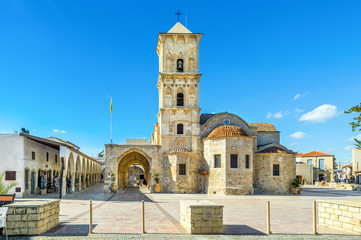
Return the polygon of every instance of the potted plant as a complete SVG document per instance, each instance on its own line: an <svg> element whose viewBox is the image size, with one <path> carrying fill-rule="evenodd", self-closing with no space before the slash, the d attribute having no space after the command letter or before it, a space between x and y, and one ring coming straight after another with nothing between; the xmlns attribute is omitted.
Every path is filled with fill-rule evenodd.
<svg viewBox="0 0 361 240"><path fill-rule="evenodd" d="M117 188L116 183L116 178L114 173L111 173L112 182L111 186L111 190L112 192L116 192Z"/></svg>
<svg viewBox="0 0 361 240"><path fill-rule="evenodd" d="M159 183L160 179L159 180L159 175L160 174L156 173L154 175L154 180L156 183L154 189L154 191L158 193L159 191L160 193L161 188Z"/></svg>
<svg viewBox="0 0 361 240"><path fill-rule="evenodd" d="M300 188L299 180L296 178L295 178L292 183L293 188L292 186L291 190L293 194L300 194L302 190L301 186Z"/></svg>

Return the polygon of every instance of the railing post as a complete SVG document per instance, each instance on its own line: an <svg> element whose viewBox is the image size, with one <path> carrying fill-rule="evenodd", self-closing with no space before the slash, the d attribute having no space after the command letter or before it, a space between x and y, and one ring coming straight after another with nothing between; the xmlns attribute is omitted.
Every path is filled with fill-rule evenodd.
<svg viewBox="0 0 361 240"><path fill-rule="evenodd" d="M271 233L270 220L270 201L267 201L267 233L269 236L272 232Z"/></svg>
<svg viewBox="0 0 361 240"><path fill-rule="evenodd" d="M317 203L315 200L313 203L313 234L318 234L317 231Z"/></svg>
<svg viewBox="0 0 361 240"><path fill-rule="evenodd" d="M92 224L93 226L92 215L93 215L92 210L92 201L90 198L89 203L89 234L92 234L92 226L93 228Z"/></svg>
<svg viewBox="0 0 361 240"><path fill-rule="evenodd" d="M143 199L141 203L142 207L142 233L145 234L145 212L144 205L144 201Z"/></svg>

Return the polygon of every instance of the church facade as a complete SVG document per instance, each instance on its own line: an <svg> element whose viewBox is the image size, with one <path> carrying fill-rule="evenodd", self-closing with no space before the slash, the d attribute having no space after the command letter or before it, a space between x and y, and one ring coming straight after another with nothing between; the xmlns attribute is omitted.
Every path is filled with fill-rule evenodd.
<svg viewBox="0 0 361 240"><path fill-rule="evenodd" d="M128 175L129 167L135 164L141 165L144 170L144 177L152 192L155 184L155 175L158 176L162 192L183 193L238 194L288 194L296 174L296 153L280 145L280 133L271 123L248 123L240 117L230 113L208 114L202 114L199 105L199 92L201 73L199 73L199 46L202 34L192 32L178 22L166 33L160 33L158 38L157 51L159 58L159 75L157 86L159 93L159 104L158 121L155 125L149 144L107 144L106 149L106 162L104 191L110 191L111 187L121 190L128 185Z"/></svg>

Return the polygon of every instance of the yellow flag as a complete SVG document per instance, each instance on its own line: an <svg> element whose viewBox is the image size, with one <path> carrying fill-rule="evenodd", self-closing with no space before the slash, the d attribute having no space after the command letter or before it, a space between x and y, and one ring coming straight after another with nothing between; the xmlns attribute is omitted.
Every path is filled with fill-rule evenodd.
<svg viewBox="0 0 361 240"><path fill-rule="evenodd" d="M110 112L112 115L112 99L111 97L110 106Z"/></svg>

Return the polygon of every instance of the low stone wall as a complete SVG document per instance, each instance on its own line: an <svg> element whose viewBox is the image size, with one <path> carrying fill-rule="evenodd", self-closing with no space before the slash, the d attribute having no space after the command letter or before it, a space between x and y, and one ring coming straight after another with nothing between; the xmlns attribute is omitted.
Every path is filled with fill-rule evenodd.
<svg viewBox="0 0 361 240"><path fill-rule="evenodd" d="M187 232L193 234L223 234L223 205L216 204L207 200L180 200L180 222Z"/></svg>
<svg viewBox="0 0 361 240"><path fill-rule="evenodd" d="M361 234L361 201L334 200L336 201L325 201L321 200L323 201L318 201L318 211L319 223L320 225L349 231L356 233Z"/></svg>
<svg viewBox="0 0 361 240"><path fill-rule="evenodd" d="M7 215L7 227L8 235L39 235L56 226L59 222L60 200L48 200L46 199L42 200L39 199L35 200L18 200L12 204L4 205L5 207L9 207Z"/></svg>

